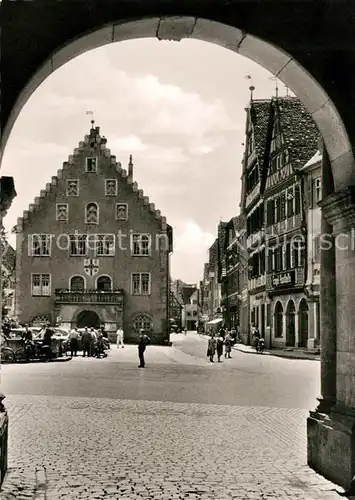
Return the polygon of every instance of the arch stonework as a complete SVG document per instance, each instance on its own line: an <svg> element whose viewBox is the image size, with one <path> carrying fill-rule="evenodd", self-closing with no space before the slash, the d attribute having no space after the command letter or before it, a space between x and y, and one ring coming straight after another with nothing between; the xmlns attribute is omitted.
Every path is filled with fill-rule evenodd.
<svg viewBox="0 0 355 500"><path fill-rule="evenodd" d="M322 186L322 231L350 234L355 220L355 168L353 150L355 143L355 100L352 95L355 84L355 54L353 50L353 19L355 15L355 2L340 2L336 0L288 2L286 8L284 0L217 2L186 2L182 0L139 0L132 2L106 0L96 3L79 0L75 2L13 2L3 0L0 7L2 47L1 112L1 156L17 116L29 97L47 77L66 62L87 51L106 44L135 38L156 37L161 40L199 39L220 45L258 63L280 79L298 96L314 118L324 139ZM322 274L321 287L321 403L308 419L308 463L328 478L345 487L355 473L355 419L354 415L355 401L354 381L355 377L355 322L354 302L355 250L345 252L334 247L327 253L322 250L321 261L327 272Z"/></svg>

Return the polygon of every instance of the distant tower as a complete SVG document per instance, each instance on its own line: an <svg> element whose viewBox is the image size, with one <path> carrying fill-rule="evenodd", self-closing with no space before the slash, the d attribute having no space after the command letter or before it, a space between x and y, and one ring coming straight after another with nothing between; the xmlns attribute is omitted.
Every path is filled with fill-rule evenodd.
<svg viewBox="0 0 355 500"><path fill-rule="evenodd" d="M132 153L129 158L128 171L128 179L133 180L133 168Z"/></svg>

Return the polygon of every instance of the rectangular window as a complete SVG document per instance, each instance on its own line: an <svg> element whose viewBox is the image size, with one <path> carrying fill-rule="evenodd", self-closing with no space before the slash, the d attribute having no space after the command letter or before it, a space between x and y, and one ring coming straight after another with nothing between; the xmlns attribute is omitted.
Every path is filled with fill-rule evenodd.
<svg viewBox="0 0 355 500"><path fill-rule="evenodd" d="M132 273L131 278L131 291L132 295L150 295L151 291L151 277L150 273Z"/></svg>
<svg viewBox="0 0 355 500"><path fill-rule="evenodd" d="M301 197L300 186L301 185L297 184L295 186L295 215L299 215L301 211Z"/></svg>
<svg viewBox="0 0 355 500"><path fill-rule="evenodd" d="M86 159L86 172L95 173L97 172L97 166L98 162L97 161L97 157L89 157L87 158Z"/></svg>
<svg viewBox="0 0 355 500"><path fill-rule="evenodd" d="M66 196L70 197L73 196L79 196L79 180L77 179L67 179L66 182Z"/></svg>
<svg viewBox="0 0 355 500"><path fill-rule="evenodd" d="M134 234L133 233L131 242L132 244L131 249L133 257L134 256L149 256L151 253L151 236L147 234Z"/></svg>
<svg viewBox="0 0 355 500"><path fill-rule="evenodd" d="M51 234L31 234L29 242L29 256L51 256Z"/></svg>
<svg viewBox="0 0 355 500"><path fill-rule="evenodd" d="M280 219L281 221L285 220L286 216L286 194L287 193L283 192L280 197Z"/></svg>
<svg viewBox="0 0 355 500"><path fill-rule="evenodd" d="M285 266L286 264L286 270L289 270L291 267L291 247L290 243L287 243L286 246L286 261Z"/></svg>
<svg viewBox="0 0 355 500"><path fill-rule="evenodd" d="M105 195L108 196L116 196L117 194L117 179L106 179L105 182Z"/></svg>
<svg viewBox="0 0 355 500"><path fill-rule="evenodd" d="M114 234L98 234L100 235L96 235L95 248L97 257L98 256L111 256L115 255L115 241Z"/></svg>
<svg viewBox="0 0 355 500"><path fill-rule="evenodd" d="M320 202L322 196L321 189L321 178L318 178L314 180L314 196L315 204Z"/></svg>
<svg viewBox="0 0 355 500"><path fill-rule="evenodd" d="M67 203L58 203L60 204L56 204L56 220L60 222L67 222L68 220L68 214L69 208Z"/></svg>
<svg viewBox="0 0 355 500"><path fill-rule="evenodd" d="M69 238L70 239L69 244L69 250L70 256L86 256L87 254L87 235L70 235Z"/></svg>
<svg viewBox="0 0 355 500"><path fill-rule="evenodd" d="M51 290L51 275L49 274L32 274L31 277L31 286L32 296L50 296Z"/></svg>
<svg viewBox="0 0 355 500"><path fill-rule="evenodd" d="M290 188L287 192L287 217L290 217L294 215L294 199L293 188Z"/></svg>

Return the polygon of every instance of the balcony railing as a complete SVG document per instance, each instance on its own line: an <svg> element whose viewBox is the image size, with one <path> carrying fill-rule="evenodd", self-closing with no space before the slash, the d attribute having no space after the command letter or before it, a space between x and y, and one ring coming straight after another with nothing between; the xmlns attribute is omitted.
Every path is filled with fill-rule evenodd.
<svg viewBox="0 0 355 500"><path fill-rule="evenodd" d="M266 282L266 278L265 274L262 275L256 278L249 279L249 287L248 287L250 290L255 289L260 287L265 286Z"/></svg>
<svg viewBox="0 0 355 500"><path fill-rule="evenodd" d="M284 233L295 229L300 227L302 223L302 218L301 214L297 214L275 224L266 227L266 235L269 237L273 237L278 236Z"/></svg>
<svg viewBox="0 0 355 500"><path fill-rule="evenodd" d="M260 182L258 182L251 192L246 196L246 207L248 207L260 194Z"/></svg>
<svg viewBox="0 0 355 500"><path fill-rule="evenodd" d="M90 290L83 290L83 291L64 289L56 289L55 293L56 295L56 303L61 304L75 304L73 303L82 304L118 304L122 305L124 292L122 289L112 290L108 291Z"/></svg>
<svg viewBox="0 0 355 500"><path fill-rule="evenodd" d="M257 243L259 244L263 241L265 234L265 230L266 229L262 228L260 230L248 236L247 241L247 247L248 249L252 246Z"/></svg>

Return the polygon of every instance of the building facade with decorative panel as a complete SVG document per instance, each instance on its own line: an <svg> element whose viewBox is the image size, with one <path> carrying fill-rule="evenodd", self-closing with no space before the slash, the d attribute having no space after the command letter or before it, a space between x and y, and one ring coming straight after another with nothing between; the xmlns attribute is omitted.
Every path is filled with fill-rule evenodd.
<svg viewBox="0 0 355 500"><path fill-rule="evenodd" d="M153 343L164 343L169 341L169 261L172 248L172 229L154 205L133 180L133 166L131 157L128 167L128 174L106 146L107 141L100 133L99 127L93 126L89 133L63 166L46 186L40 195L18 221L16 228L16 315L21 322L60 322L65 328L103 325L109 333L115 331L122 324L127 342L137 342L140 328L149 331Z"/></svg>
<svg viewBox="0 0 355 500"><path fill-rule="evenodd" d="M258 327L262 335L267 339L266 330L268 324L266 312L267 306L271 301L266 291L266 281L265 266L266 262L265 245L265 227L264 202L261 189L264 160L270 109L270 100L251 100L246 110L245 149L243 159L242 190L240 207L241 213L246 221L246 228L244 242L244 255L248 257L248 311L249 315L247 328L242 333L249 343L251 339L251 327L254 325ZM244 287L242 294L244 301L246 293Z"/></svg>
<svg viewBox="0 0 355 500"><path fill-rule="evenodd" d="M298 98L289 97L271 99L268 127L266 139L261 190L264 200L266 292L272 301L266 305L266 324L271 326L271 346L276 347L307 347L309 334L308 321L308 302L305 290L307 267L306 249L307 245L307 212L305 190L302 174L302 166L310 160L317 150L318 130L310 115Z"/></svg>

